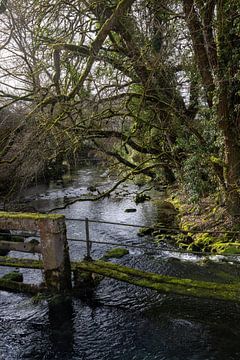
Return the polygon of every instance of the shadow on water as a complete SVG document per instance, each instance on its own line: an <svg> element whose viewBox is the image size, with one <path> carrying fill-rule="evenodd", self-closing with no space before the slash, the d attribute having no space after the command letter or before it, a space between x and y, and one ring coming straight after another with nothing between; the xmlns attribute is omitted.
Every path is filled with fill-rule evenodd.
<svg viewBox="0 0 240 360"><path fill-rule="evenodd" d="M48 302L48 309L49 331L49 339L52 345L53 351L54 353L58 353L62 356L67 355L71 355L73 351L74 337L74 313L72 301L70 298L58 297L53 299Z"/></svg>

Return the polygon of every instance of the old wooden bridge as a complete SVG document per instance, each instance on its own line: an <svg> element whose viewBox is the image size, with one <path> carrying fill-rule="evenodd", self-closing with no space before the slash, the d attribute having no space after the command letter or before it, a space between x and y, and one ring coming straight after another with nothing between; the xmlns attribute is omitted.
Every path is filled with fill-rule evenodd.
<svg viewBox="0 0 240 360"><path fill-rule="evenodd" d="M28 242L0 241L0 250L12 250L33 253L38 253L42 256L41 260L36 260L4 256L0 256L0 266L4 266L18 268L42 269L44 276L44 283L40 286L13 281L4 278L0 278L0 289L4 290L26 292L30 293L47 292L58 292L62 293L76 292L79 285L77 277L83 272L90 274L98 274L135 285L152 289L164 293L172 293L180 295L223 300L228 300L240 302L240 291L238 283L232 285L178 278L144 271L101 260L92 261L89 257L90 249L88 235L88 227L86 228L87 242L87 258L83 261L70 261L66 231L65 217L62 215L50 215L30 213L14 213L0 212L0 227L1 231L34 231L40 233L40 244L33 244ZM74 281L72 281L72 271L74 274Z"/></svg>

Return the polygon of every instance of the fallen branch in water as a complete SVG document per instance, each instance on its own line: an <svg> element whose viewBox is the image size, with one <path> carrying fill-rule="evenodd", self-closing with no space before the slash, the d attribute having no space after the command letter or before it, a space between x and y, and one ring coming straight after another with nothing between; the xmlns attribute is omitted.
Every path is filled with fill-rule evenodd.
<svg viewBox="0 0 240 360"><path fill-rule="evenodd" d="M116 181L115 185L108 190L96 196L86 197L78 197L71 201L69 201L65 204L62 206L56 207L48 211L47 213L50 213L54 211L61 210L62 210L73 204L77 202L84 201L97 201L106 197L109 197L112 192L122 183L129 179L132 176L134 176L142 173L143 169L140 169L136 168L130 172L124 177L117 182ZM148 170L153 168L159 165L160 164L155 164L153 165L149 165L148 167L144 168L144 170Z"/></svg>

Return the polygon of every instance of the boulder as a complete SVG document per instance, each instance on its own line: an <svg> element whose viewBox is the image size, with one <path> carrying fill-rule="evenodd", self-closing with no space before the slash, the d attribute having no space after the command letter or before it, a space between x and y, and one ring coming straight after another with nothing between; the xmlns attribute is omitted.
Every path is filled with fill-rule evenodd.
<svg viewBox="0 0 240 360"><path fill-rule="evenodd" d="M178 211L172 203L167 201L160 201L162 202L158 202L157 207L159 221L165 226L170 228L171 227L176 228L174 227L178 227L178 220L177 216L179 212Z"/></svg>

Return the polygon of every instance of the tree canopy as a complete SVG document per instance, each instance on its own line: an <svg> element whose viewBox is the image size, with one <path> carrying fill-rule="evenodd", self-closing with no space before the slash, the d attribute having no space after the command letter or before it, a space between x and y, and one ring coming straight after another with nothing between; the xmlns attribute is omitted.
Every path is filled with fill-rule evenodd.
<svg viewBox="0 0 240 360"><path fill-rule="evenodd" d="M224 193L229 213L238 218L240 210L239 182L240 176L240 119L239 114L240 0L202 0L151 0L94 0L74 1L37 0L25 1L7 0L0 4L1 44L0 81L1 113L21 107L22 129L35 129L25 140L26 145L16 154L10 148L14 137L3 136L2 143L0 166L18 168L29 155L29 148L34 150L34 158L50 159L60 153L73 154L86 144L97 151L104 153L130 170L132 174L141 172L155 181L163 178L170 183L177 181L185 186L194 199L217 189Z"/></svg>

